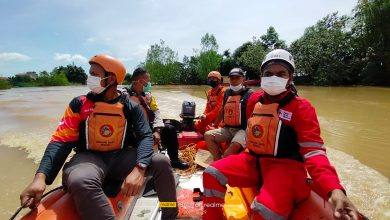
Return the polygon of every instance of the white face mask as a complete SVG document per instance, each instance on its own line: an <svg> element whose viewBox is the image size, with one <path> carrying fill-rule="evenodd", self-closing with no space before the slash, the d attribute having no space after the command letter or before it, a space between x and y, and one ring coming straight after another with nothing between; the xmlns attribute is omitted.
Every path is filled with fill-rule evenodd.
<svg viewBox="0 0 390 220"><path fill-rule="evenodd" d="M243 85L242 84L238 84L240 85L234 86L230 85L230 89L231 89L235 92L240 91L238 90L242 89Z"/></svg>
<svg viewBox="0 0 390 220"><path fill-rule="evenodd" d="M87 81L87 85L92 92L96 94L99 94L103 92L106 88L101 86L101 80L108 78L108 77L101 79L100 77L92 76L93 75L88 75Z"/></svg>
<svg viewBox="0 0 390 220"><path fill-rule="evenodd" d="M270 76L272 77L261 77L261 88L268 94L272 96L278 95L285 91L286 91L286 87L288 80L288 79L283 78L275 76Z"/></svg>

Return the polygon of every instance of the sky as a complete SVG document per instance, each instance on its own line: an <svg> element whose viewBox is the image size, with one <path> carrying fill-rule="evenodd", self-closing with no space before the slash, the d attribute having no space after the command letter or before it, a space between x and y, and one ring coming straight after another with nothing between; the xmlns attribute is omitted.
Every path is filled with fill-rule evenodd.
<svg viewBox="0 0 390 220"><path fill-rule="evenodd" d="M135 67L145 59L148 48L162 39L170 47L178 53L180 59L185 55L190 56L194 54L194 49L200 48L200 39L206 33L212 33L217 38L220 53L229 48L232 52L243 43L264 34L269 26L274 26L280 37L289 44L304 34L305 28L315 24L318 20L330 13L338 11L340 15L352 15L352 11L358 0L274 0L270 1L260 0L208 0L198 0L194 1L184 0L113 0L109 1L75 0L0 0L0 76L8 76L28 71L51 71L54 67L73 63L88 70L88 59L96 54L105 53L121 59L125 64L128 72L132 72Z"/></svg>

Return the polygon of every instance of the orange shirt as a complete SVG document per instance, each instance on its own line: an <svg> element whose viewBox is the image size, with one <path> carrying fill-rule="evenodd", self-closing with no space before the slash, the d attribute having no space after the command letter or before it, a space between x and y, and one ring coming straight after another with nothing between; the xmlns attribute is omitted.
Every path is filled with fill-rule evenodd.
<svg viewBox="0 0 390 220"><path fill-rule="evenodd" d="M208 123L212 123L216 120L217 116L218 116L223 104L223 100L225 89L223 86L219 86L219 88L213 89L213 88L208 90L207 95L207 102L206 107L203 114L206 115L206 120Z"/></svg>

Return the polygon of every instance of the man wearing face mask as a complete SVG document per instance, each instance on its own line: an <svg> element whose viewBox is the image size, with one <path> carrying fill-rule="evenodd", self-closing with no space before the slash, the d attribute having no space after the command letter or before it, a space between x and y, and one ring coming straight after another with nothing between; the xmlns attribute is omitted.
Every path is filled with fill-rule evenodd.
<svg viewBox="0 0 390 220"><path fill-rule="evenodd" d="M189 165L178 158L178 151L179 145L176 131L175 127L169 124L164 124L160 113L156 99L151 93L151 88L150 75L145 69L141 68L135 69L131 78L132 84L130 88L126 88L127 92L132 100L142 106L142 109L149 122L150 126L153 130L153 135L155 147L161 144L167 147L169 157L170 157L172 167L177 168L183 170L189 168Z"/></svg>
<svg viewBox="0 0 390 220"><path fill-rule="evenodd" d="M340 184L336 171L327 158L323 140L320 136L320 129L315 110L308 100L297 96L295 89L292 85L293 75L295 67L292 55L287 51L280 49L276 49L267 54L261 66L261 87L264 92L255 92L248 101L248 123L246 131L247 138L246 151L238 155L233 155L216 162L206 169L203 176L203 180L205 193L204 202L206 209L202 219L220 219L223 211L219 208L207 208L209 203L218 203L222 204L226 190L225 184L241 187L256 187L262 183L259 194L255 198L251 206L252 210L251 219L287 219L292 211L295 204L309 197L311 189L306 180L307 172L320 189L322 198L328 199L333 206L335 219L358 219L357 210L346 196L344 188Z"/></svg>
<svg viewBox="0 0 390 220"><path fill-rule="evenodd" d="M76 97L69 104L61 120L46 149L33 181L20 195L21 203L25 207L35 208L40 201L47 184L51 185L72 149L77 153L66 163L63 169L63 183L74 202L77 212L82 219L115 219L114 211L103 191L103 183L112 182L117 184L124 196L133 196L138 195L145 180L145 174L152 175L160 201L169 202L176 202L176 189L174 177L167 158L158 154L153 154L152 146L153 142L152 133L140 106L132 101L124 94L117 90L117 86L123 82L126 70L122 62L105 54L93 56L89 62L91 66L87 84L91 90L89 94ZM174 219L177 215L177 208L163 209L163 219Z"/></svg>
<svg viewBox="0 0 390 220"><path fill-rule="evenodd" d="M208 83L212 88L207 91L207 100L206 107L203 113L200 117L200 119L195 122L195 130L201 133L204 134L207 128L219 126L216 124L216 120L222 106L225 89L221 84L222 82L222 78L221 74L217 71L211 71L208 75L208 80L207 78Z"/></svg>
<svg viewBox="0 0 390 220"><path fill-rule="evenodd" d="M229 74L230 87L225 91L221 110L217 120L221 121L221 128L208 131L205 133L204 138L209 150L213 156L215 161L221 159L222 153L219 144L225 142L230 142L229 146L224 153L223 157L233 154L239 153L245 146L246 111L247 100L253 91L243 86L244 78L245 76L243 70L239 68L233 68Z"/></svg>

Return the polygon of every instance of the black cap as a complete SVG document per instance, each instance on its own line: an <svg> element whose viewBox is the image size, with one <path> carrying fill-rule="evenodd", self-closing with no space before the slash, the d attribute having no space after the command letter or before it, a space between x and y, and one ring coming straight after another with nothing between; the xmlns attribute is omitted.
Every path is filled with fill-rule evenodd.
<svg viewBox="0 0 390 220"><path fill-rule="evenodd" d="M229 77L232 76L245 76L245 75L244 71L240 68L234 68L230 71L229 76Z"/></svg>

